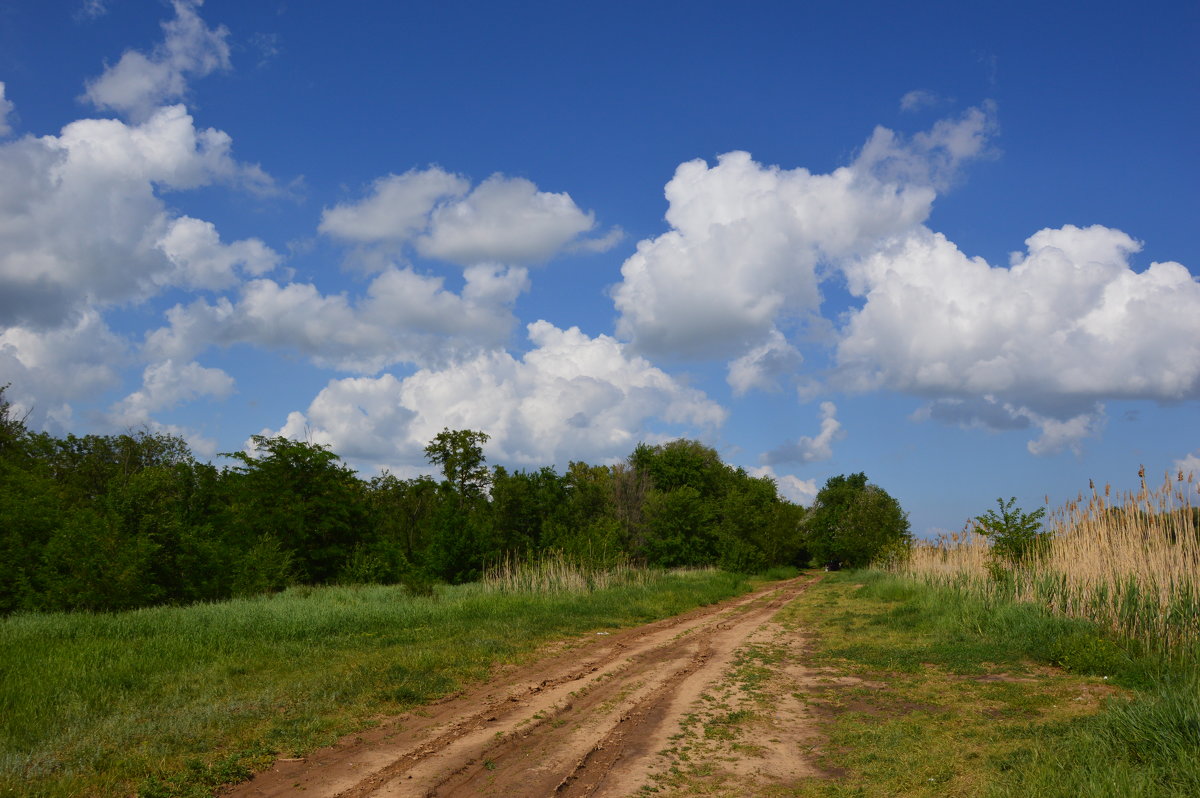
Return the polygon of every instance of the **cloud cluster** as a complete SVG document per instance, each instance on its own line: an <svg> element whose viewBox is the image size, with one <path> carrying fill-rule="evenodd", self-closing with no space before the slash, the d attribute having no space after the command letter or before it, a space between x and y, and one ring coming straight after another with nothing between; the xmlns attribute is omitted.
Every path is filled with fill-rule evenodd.
<svg viewBox="0 0 1200 798"><path fill-rule="evenodd" d="M609 336L588 337L576 328L563 330L541 320L527 326L532 349L519 359L505 352L489 352L441 369L423 369L402 380L388 373L377 378L352 378L332 381L313 401L304 413L294 412L277 433L327 443L353 461L375 467L420 463L422 447L444 427L482 429L492 436L487 453L494 459L531 466L577 459L604 461L625 457L640 440L662 439L671 424L710 428L724 422L725 411L699 391L684 386Z"/></svg>
<svg viewBox="0 0 1200 798"><path fill-rule="evenodd" d="M85 98L99 109L111 109L138 119L146 118L160 105L180 99L186 94L188 76L202 77L215 71L230 69L230 51L227 40L229 33L225 27L209 28L198 15L197 10L204 0L172 0L176 17L162 24L165 39L148 55L135 50L127 50L116 64L108 67L100 76L87 82ZM92 4L91 9L102 13L102 4Z"/></svg>
<svg viewBox="0 0 1200 798"><path fill-rule="evenodd" d="M715 167L699 159L682 164L666 187L668 232L638 244L637 252L622 265L623 281L614 289L618 333L645 353L701 358L720 357L743 358L757 348L780 355L779 332L820 309L819 267L870 251L879 241L913 228L927 218L938 187L947 183L961 164L983 152L992 123L990 109L972 109L959 119L940 121L933 129L908 139L878 127L853 163L825 175L765 166L754 161L747 152L733 152L720 156ZM729 381L740 391L770 380L752 361L739 363Z"/></svg>
<svg viewBox="0 0 1200 798"><path fill-rule="evenodd" d="M1026 240L1025 254L1014 254L1010 267L994 267L979 258L969 258L943 236L922 227L845 267L850 290L865 301L851 316L836 350L842 386L861 391L891 390L937 398L929 415L963 423L978 423L995 428L1037 426L1043 436L1029 446L1036 453L1053 453L1099 431L1103 399L1200 399L1200 283L1179 263L1154 263L1140 273L1130 268L1129 257L1141 247L1124 232L1099 226L1081 227L1042 230Z"/></svg>
<svg viewBox="0 0 1200 798"><path fill-rule="evenodd" d="M115 120L79 120L64 127L59 136L27 137L0 145L0 325L25 325L40 329L68 323L80 310L145 299L167 285L206 287L229 284L236 265L256 274L274 265L277 256L255 239L222 246L212 226L191 218L174 218L157 192L193 188L217 182L237 181L246 169L232 158L230 137L218 130L198 130L182 105L162 108L141 124L131 125Z"/></svg>
<svg viewBox="0 0 1200 798"><path fill-rule="evenodd" d="M833 454L833 443L845 436L845 432L836 417L837 408L834 403L826 401L820 404L821 418L820 431L816 437L802 436L797 441L784 444L764 454L761 459L764 465L773 466L785 463L812 463L830 459Z"/></svg>
<svg viewBox="0 0 1200 798"><path fill-rule="evenodd" d="M236 301L223 297L211 302L202 298L167 311L169 325L147 334L147 354L155 358L192 359L210 345L250 344L270 351L295 351L320 366L369 374L396 363L440 364L484 350L504 347L517 320L510 310L518 295L529 287L524 268L480 264L464 270L465 285L460 295L445 288L443 279L393 267L374 277L362 298L352 299L342 294L326 295L308 283L280 283L266 278L243 283Z"/></svg>
<svg viewBox="0 0 1200 798"><path fill-rule="evenodd" d="M467 179L435 167L376 179L365 199L324 209L319 227L320 232L361 245L388 245L394 248L410 243L421 256L465 266L488 262L531 265L541 263L569 248L603 251L615 244L620 237L617 229L599 238L580 238L595 227L594 214L580 210L568 194L540 191L532 181L495 174L473 188Z"/></svg>

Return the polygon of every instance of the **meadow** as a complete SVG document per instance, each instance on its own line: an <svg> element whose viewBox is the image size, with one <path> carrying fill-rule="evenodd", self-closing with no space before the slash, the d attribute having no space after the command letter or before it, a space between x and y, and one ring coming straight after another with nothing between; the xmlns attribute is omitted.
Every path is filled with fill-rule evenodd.
<svg viewBox="0 0 1200 798"><path fill-rule="evenodd" d="M41 796L97 795L208 796L217 784L239 780L281 756L296 756L336 740L341 735L456 690L462 684L483 678L497 665L530 657L540 643L600 629L644 623L742 593L750 587L745 578L714 570L590 572L576 575L585 585L564 583L568 570L560 560L555 585L544 581L556 574L553 563L533 572L502 568L482 583L435 587L430 595L415 595L400 586L296 587L275 595L182 607L156 607L118 613L27 613L0 620L0 795Z"/></svg>

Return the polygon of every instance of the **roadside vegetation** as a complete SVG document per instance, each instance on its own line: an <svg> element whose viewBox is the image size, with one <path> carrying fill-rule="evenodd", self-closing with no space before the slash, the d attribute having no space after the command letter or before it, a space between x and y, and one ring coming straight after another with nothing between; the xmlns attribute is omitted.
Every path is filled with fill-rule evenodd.
<svg viewBox="0 0 1200 798"><path fill-rule="evenodd" d="M1149 653L1131 654L1111 631L1091 621L1067 617L1034 603L1005 601L874 571L833 573L781 613L783 625L813 637L814 647L804 658L806 666L818 670L828 685L800 694L821 720L825 736L818 762L837 778L812 779L784 796L921 796L1042 797L1192 796L1200 793L1200 684L1194 664Z"/></svg>
<svg viewBox="0 0 1200 798"><path fill-rule="evenodd" d="M933 585L950 587L992 603L1028 602L1064 616L1091 620L1112 633L1131 657L1147 651L1195 665L1200 640L1200 493L1192 475L1169 474L1157 489L1148 488L1142 471L1139 491L1116 497L1107 485L1102 492L1095 488L1051 514L1043 529L1040 512L1023 513L1010 502L1000 501L1000 512L990 511L961 533L929 544L918 544L891 564L893 572Z"/></svg>
<svg viewBox="0 0 1200 798"><path fill-rule="evenodd" d="M742 593L750 587L745 578L713 569L674 572L621 569L609 578L596 571L570 575L559 560L555 578L576 583L571 589L517 589L503 578L456 586L439 585L423 596L398 586L294 587L277 594L183 607L160 607L110 614L66 613L16 615L0 622L0 795L39 796L107 795L208 796L216 785L241 780L279 757L299 756L383 717L421 705L485 677L497 665L525 660L544 642L575 637L590 630L641 624ZM509 574L530 587L530 578Z"/></svg>

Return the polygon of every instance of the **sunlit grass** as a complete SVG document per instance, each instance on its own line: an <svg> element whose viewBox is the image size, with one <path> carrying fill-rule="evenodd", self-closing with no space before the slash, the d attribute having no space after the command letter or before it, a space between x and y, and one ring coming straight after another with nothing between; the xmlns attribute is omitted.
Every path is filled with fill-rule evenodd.
<svg viewBox="0 0 1200 798"><path fill-rule="evenodd" d="M433 596L412 596L402 588L385 586L296 588L277 595L180 608L162 607L108 615L72 613L18 615L0 621L0 795L43 796L94 795L203 795L221 781L240 778L279 754L295 756L369 723L373 717L399 712L486 676L493 665L527 657L541 642L594 629L642 623L746 591L744 579L719 572L686 575L652 574L584 591L512 592L481 584L437 588Z"/></svg>

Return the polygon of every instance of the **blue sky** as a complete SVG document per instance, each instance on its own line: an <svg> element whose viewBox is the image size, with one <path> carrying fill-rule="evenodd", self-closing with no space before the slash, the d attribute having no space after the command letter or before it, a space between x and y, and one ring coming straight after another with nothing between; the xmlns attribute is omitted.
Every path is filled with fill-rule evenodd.
<svg viewBox="0 0 1200 798"><path fill-rule="evenodd" d="M444 426L488 431L490 461L517 467L621 460L638 442L697 437L749 471L773 475L786 495L807 502L828 476L861 470L902 501L918 534L958 527L1002 496L1058 504L1095 481L1130 488L1141 463L1151 472L1200 468L1200 165L1195 144L1200 78L1194 62L1200 7L1186 2L1122 6L1091 3L617 3L347 2L54 0L0 5L0 378L34 427L60 434L148 428L184 435L202 457L242 448L251 434L283 434L327 444L366 475L385 467L405 476L426 471L421 447Z"/></svg>

